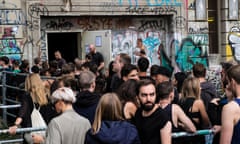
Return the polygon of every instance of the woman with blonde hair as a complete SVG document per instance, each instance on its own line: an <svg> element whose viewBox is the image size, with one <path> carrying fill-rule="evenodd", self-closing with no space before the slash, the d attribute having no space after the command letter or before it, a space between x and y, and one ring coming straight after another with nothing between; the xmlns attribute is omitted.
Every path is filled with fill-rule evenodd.
<svg viewBox="0 0 240 144"><path fill-rule="evenodd" d="M182 91L182 96L180 100L180 105L186 114L192 121L197 129L198 130L211 127L210 126L210 121L205 108L203 101L200 97L201 91L200 85L200 81L196 78L192 77L188 77L190 78L185 79L183 84ZM191 140L195 140L198 143L202 143L206 140L204 140L204 136L197 136Z"/></svg>
<svg viewBox="0 0 240 144"><path fill-rule="evenodd" d="M26 77L25 84L25 91L29 93L32 99L33 103L39 104L40 106L44 105L48 103L47 94L42 80L41 79L39 74L31 73L33 74L28 75L28 77Z"/></svg>
<svg viewBox="0 0 240 144"><path fill-rule="evenodd" d="M35 73L34 73L27 75L25 82L25 93L21 98L21 106L19 110L19 112L14 124L16 125L10 127L9 129L9 133L11 134L15 134L16 133L16 129L21 125L21 127L32 127L32 124L31 115L34 108L34 107L39 110L46 123L49 121L47 117L47 112L49 108L48 106L47 108L48 101L47 94L45 90L45 88L39 74ZM25 140L29 141L27 143L34 142L34 137L37 137L37 135L33 134L35 135L25 135ZM26 143L26 142L27 141L23 142Z"/></svg>
<svg viewBox="0 0 240 144"><path fill-rule="evenodd" d="M122 115L122 105L118 97L115 93L105 93L101 98L99 102L96 110L95 117L92 127L88 132L86 136L85 143L88 144L102 144L100 143L109 144L115 143L130 144L139 144L140 140L138 136L138 133L135 126L125 121Z"/></svg>

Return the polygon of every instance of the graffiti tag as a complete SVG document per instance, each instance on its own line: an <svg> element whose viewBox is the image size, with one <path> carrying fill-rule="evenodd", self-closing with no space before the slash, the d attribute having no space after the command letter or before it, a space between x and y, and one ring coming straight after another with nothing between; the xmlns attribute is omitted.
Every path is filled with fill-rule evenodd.
<svg viewBox="0 0 240 144"><path fill-rule="evenodd" d="M49 12L46 6L40 3L33 3L35 4L31 4L28 9L28 13L31 17L36 18L40 19L39 18L40 15L46 16L50 13Z"/></svg>

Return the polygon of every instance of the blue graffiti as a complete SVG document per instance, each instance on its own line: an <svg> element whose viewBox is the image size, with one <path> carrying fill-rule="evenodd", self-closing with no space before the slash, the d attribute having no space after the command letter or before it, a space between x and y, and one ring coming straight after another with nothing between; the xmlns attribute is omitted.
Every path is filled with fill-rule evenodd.
<svg viewBox="0 0 240 144"><path fill-rule="evenodd" d="M21 51L19 47L18 48L17 43L15 39L13 38L6 37L2 39L2 43L3 49L0 50L0 56L8 56L10 60L20 60L21 58Z"/></svg>
<svg viewBox="0 0 240 144"><path fill-rule="evenodd" d="M1 40L0 43L0 56L5 56L9 57L10 60L20 60L21 58L21 51L19 47L18 48L16 39L12 33L12 29L11 27L9 28L5 28L4 31L4 35L3 35Z"/></svg>
<svg viewBox="0 0 240 144"><path fill-rule="evenodd" d="M202 52L201 46L196 45L191 38L187 38L183 40L179 50L178 50L175 59L176 57L176 62L179 68L183 71L191 71L193 65L198 62L198 63L202 63L204 66L208 67L207 53Z"/></svg>
<svg viewBox="0 0 240 144"><path fill-rule="evenodd" d="M181 2L177 2L177 0L160 0L162 1L158 0L155 0L155 3L152 3L151 0L147 0L148 7L149 6L161 6L165 5L172 6L180 6L183 4Z"/></svg>
<svg viewBox="0 0 240 144"><path fill-rule="evenodd" d="M128 0L129 5L132 6L133 6L132 1L133 0ZM135 0L135 5L133 5L137 7L138 5L138 0ZM124 0L119 0L119 4L122 5L122 1Z"/></svg>
<svg viewBox="0 0 240 144"><path fill-rule="evenodd" d="M144 44L146 48L148 53L148 57L150 58L150 62L153 63L153 58L152 60L154 53L155 55L154 51L160 44L161 43L159 39L160 38L156 38L154 37L151 36L147 37L147 38L143 40L143 44Z"/></svg>
<svg viewBox="0 0 240 144"><path fill-rule="evenodd" d="M163 5L172 6L181 6L182 4L181 2L177 2L177 0L156 0L153 2L150 0L146 0L147 5L150 6L165 6ZM135 5L132 4L132 0L128 0L129 7L130 6L138 6L138 0L135 0ZM123 4L123 0L119 0L119 5L122 5Z"/></svg>

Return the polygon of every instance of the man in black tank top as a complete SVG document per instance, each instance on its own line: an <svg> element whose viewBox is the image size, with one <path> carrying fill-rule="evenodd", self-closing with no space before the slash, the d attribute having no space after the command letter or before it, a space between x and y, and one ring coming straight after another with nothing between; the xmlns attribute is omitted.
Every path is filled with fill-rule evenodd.
<svg viewBox="0 0 240 144"><path fill-rule="evenodd" d="M171 144L171 132L172 126L166 113L163 109L161 109L156 103L155 105L156 99L156 91L154 83L150 80L146 79L142 80L140 80L137 86L137 94L141 106L137 111L134 119L136 127L137 127L140 138L142 144L162 144L160 143L167 144Z"/></svg>

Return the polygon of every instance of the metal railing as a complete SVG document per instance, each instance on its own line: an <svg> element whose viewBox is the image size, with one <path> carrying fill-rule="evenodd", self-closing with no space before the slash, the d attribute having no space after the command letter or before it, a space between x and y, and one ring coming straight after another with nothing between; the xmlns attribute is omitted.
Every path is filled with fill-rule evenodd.
<svg viewBox="0 0 240 144"><path fill-rule="evenodd" d="M7 82L7 73L8 75L17 76L23 76L25 77L29 75L30 74L17 73L5 71L2 71L1 74L1 85L0 85L2 88L2 104L0 104L0 110L1 108L3 112L2 113L2 117L4 122L7 123L7 116L16 117L16 115L7 112L7 109L17 108L21 106L19 102L15 100L13 100L7 97L7 88L12 89L19 91L25 91L25 90L20 88L16 86L8 85ZM41 76L41 79L55 79L55 77L49 77ZM10 105L7 105L7 102L14 103Z"/></svg>
<svg viewBox="0 0 240 144"><path fill-rule="evenodd" d="M46 127L32 128L34 127L29 127L27 128L18 128L16 131L16 133L30 132L37 131L41 131L46 130ZM0 135L3 134L7 134L9 130L10 129L2 129L4 130L0 130Z"/></svg>
<svg viewBox="0 0 240 144"><path fill-rule="evenodd" d="M206 130L199 130L195 133L182 132L172 133L172 138L187 137L201 135L205 135L205 136L209 135L213 135L213 130L209 129L204 129ZM46 130L46 128L45 127L39 128L34 128L31 127L27 128L18 128L16 131L16 133L21 133L28 132L39 131ZM5 143L12 143L21 142L23 141L22 137L21 139L7 140L0 140L0 144ZM4 130L0 130L0 135L2 134L6 134L8 133L8 129L2 129ZM210 144L209 140L208 142L207 140L206 143Z"/></svg>
<svg viewBox="0 0 240 144"><path fill-rule="evenodd" d="M206 135L213 134L213 130L209 129L204 129L206 130L199 130L195 133L181 132L172 133L172 138L176 138L190 136L202 135Z"/></svg>
<svg viewBox="0 0 240 144"><path fill-rule="evenodd" d="M22 105L19 102L8 97L7 90L8 89L12 89L18 91L26 91L16 86L8 85L7 82L7 75L12 76L19 76L26 77L28 74L15 73L6 71L2 71L0 76L1 80L1 84L0 86L2 89L2 103L0 104L0 108L2 111L2 118L4 123L7 124L8 120L7 121L7 116L15 117L17 116L13 113L8 112L7 109L13 109L18 108ZM32 128L18 128L16 132L18 134L22 134L26 132L28 132L46 130L46 128L36 128L30 127ZM3 139L0 140L0 144L5 143L20 143L24 140L22 139L24 138L10 139L11 138L3 140ZM4 129L0 130L0 136L3 135L8 135L8 129ZM55 77L50 77L52 78L46 77L40 77L43 79L55 79Z"/></svg>
<svg viewBox="0 0 240 144"><path fill-rule="evenodd" d="M39 131L46 130L46 127L38 128L28 127L30 128L18 128L16 131L17 135L19 133L21 134L27 132ZM4 140L0 140L0 144L1 144L12 143L10 144L16 143L23 142L23 138L18 138L16 139L10 139ZM10 130L6 129L2 129L4 130L0 130L0 135L4 134L8 134L8 131Z"/></svg>

